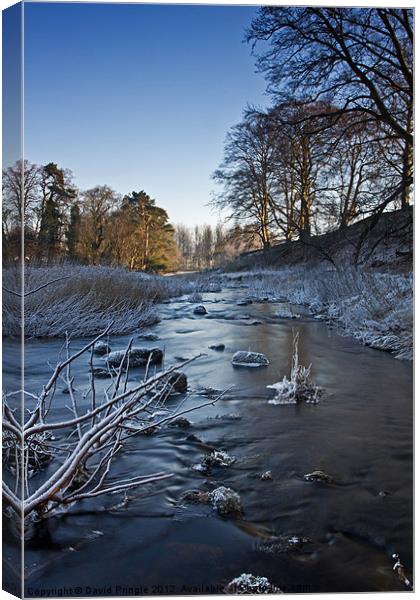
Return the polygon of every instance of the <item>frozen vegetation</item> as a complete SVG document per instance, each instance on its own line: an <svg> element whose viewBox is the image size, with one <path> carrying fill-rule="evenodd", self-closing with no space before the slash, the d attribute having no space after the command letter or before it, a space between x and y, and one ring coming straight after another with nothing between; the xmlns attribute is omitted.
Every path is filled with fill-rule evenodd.
<svg viewBox="0 0 420 600"><path fill-rule="evenodd" d="M96 335L112 322L109 334L122 334L143 329L159 320L156 303L187 294L197 297L203 291L217 291L221 288L216 281L204 275L162 277L139 272L130 272L124 269L94 266L59 265L52 267L29 267L25 269L25 297L24 302L25 324L25 336L30 337L64 337L67 330L74 337ZM3 334L7 336L20 336L21 302L18 296L20 289L20 270L15 268L4 269L3 278L4 291L3 298Z"/></svg>
<svg viewBox="0 0 420 600"><path fill-rule="evenodd" d="M226 280L246 285L248 295L256 301L287 301L293 304L306 306L314 316L340 328L345 334L355 338L365 345L391 352L399 359L413 359L413 279L412 274L383 273L343 268L339 270L323 267L312 268L295 266L281 269L265 269L225 274Z"/></svg>
<svg viewBox="0 0 420 600"><path fill-rule="evenodd" d="M276 395L273 399L269 400L269 404L295 404L299 402L304 402L314 404L318 404L322 390L317 386L313 384L311 376L311 364L308 368L299 364L298 350L299 332L294 336L293 344L293 348L291 374L289 379L285 376L282 381L266 387L276 390Z"/></svg>

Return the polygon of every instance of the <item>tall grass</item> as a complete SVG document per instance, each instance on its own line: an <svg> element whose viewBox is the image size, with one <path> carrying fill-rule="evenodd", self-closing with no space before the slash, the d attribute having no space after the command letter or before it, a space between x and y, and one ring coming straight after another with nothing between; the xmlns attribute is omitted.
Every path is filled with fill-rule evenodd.
<svg viewBox="0 0 420 600"><path fill-rule="evenodd" d="M157 321L158 315L156 303L181 295L211 289L214 284L208 277L162 277L107 267L92 267L62 265L51 267L28 267L25 271L25 294L49 282L54 282L36 292L26 296L24 304L25 324L25 335L29 337L63 337L66 331L74 336L92 336L100 332L112 321L111 334L122 334L143 328ZM3 336L19 336L21 326L20 299L9 292L3 291ZM6 288L19 292L19 280L20 274L17 269L11 268L3 271L3 283ZM52 281L64 277L60 281Z"/></svg>

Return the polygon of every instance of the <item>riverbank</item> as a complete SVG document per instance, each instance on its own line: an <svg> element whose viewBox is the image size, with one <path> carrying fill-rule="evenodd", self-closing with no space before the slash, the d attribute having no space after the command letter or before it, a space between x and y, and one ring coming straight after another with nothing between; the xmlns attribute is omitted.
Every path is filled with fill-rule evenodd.
<svg viewBox="0 0 420 600"><path fill-rule="evenodd" d="M392 273L358 270L350 268L338 270L323 265L317 267L297 266L281 269L260 269L226 274L224 279L239 282L245 287L249 299L273 301L278 299L306 307L315 318L326 321L330 327L336 327L345 335L354 338L364 345L390 352L397 358L413 360L413 278L411 273ZM290 319L297 316L290 314Z"/></svg>
<svg viewBox="0 0 420 600"><path fill-rule="evenodd" d="M225 279L241 281L249 290L250 297L271 299L280 297L293 303L306 306L316 318L327 321L330 327L336 327L345 334L370 347L390 352L398 359L413 359L413 208L388 212L359 221L344 229L312 237L304 242L298 240L273 246L267 250L244 253L225 267Z"/></svg>
<svg viewBox="0 0 420 600"><path fill-rule="evenodd" d="M205 274L189 274L166 277L139 272L131 272L124 269L98 266L84 266L68 264L48 267L26 267L25 272L25 336L45 338L64 337L67 332L74 337L87 337L97 335L111 323L110 335L124 334L140 330L158 322L160 318L157 304L178 296L206 292L218 290L217 278L211 278ZM15 337L21 335L21 302L18 296L20 289L20 269L6 267L3 271L3 337Z"/></svg>

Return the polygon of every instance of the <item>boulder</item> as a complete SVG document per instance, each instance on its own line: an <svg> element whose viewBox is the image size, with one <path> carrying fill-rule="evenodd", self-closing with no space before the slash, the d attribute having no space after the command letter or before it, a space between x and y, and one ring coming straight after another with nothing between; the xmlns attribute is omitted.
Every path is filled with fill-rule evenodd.
<svg viewBox="0 0 420 600"><path fill-rule="evenodd" d="M283 593L282 590L272 585L266 577L256 576L246 573L242 573L240 576L229 582L224 591L228 594L258 594L279 593Z"/></svg>
<svg viewBox="0 0 420 600"><path fill-rule="evenodd" d="M163 351L158 348L144 348L132 347L129 356L129 366L134 367L145 366L148 362L150 357L150 364L160 364L163 359ZM115 351L110 353L107 358L107 362L110 367L117 368L119 367L124 356L125 350ZM127 367L125 363L124 367Z"/></svg>
<svg viewBox="0 0 420 600"><path fill-rule="evenodd" d="M211 502L213 509L217 511L219 515L227 517L228 516L241 516L243 512L240 496L232 489L224 486L220 486L208 494L209 501Z"/></svg>
<svg viewBox="0 0 420 600"><path fill-rule="evenodd" d="M214 344L209 346L209 349L213 349L212 350L221 352L225 350L225 345L222 343L218 343L220 344Z"/></svg>
<svg viewBox="0 0 420 600"><path fill-rule="evenodd" d="M269 365L269 360L264 354L255 352L248 351L237 351L232 358L232 364L235 366L256 367L260 367Z"/></svg>
<svg viewBox="0 0 420 600"><path fill-rule="evenodd" d="M107 342L100 340L94 344L93 351L94 355L103 355L107 354L111 352L111 348Z"/></svg>
<svg viewBox="0 0 420 600"><path fill-rule="evenodd" d="M316 470L312 472L304 475L304 480L306 481L315 482L330 483L334 482L332 477L321 470Z"/></svg>
<svg viewBox="0 0 420 600"><path fill-rule="evenodd" d="M167 380L172 389L171 390L172 393L183 393L187 391L188 381L187 383L187 378L186 374L180 371L173 371L169 376Z"/></svg>
<svg viewBox="0 0 420 600"><path fill-rule="evenodd" d="M206 468L214 466L228 467L236 462L236 458L231 456L222 450L214 450L209 454L203 457L202 461L202 465Z"/></svg>
<svg viewBox="0 0 420 600"><path fill-rule="evenodd" d="M202 305L198 305L193 309L193 313L197 315L206 315L207 313L207 312L206 308Z"/></svg>

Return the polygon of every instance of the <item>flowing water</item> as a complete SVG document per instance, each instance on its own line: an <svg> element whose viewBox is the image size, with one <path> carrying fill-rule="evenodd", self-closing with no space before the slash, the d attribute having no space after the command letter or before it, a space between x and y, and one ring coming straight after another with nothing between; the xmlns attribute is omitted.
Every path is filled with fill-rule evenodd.
<svg viewBox="0 0 420 600"><path fill-rule="evenodd" d="M130 492L130 500L124 508L118 508L119 495L81 502L69 512L52 518L33 527L27 537L25 565L27 595L129 595L219 593L230 580L244 572L263 576L287 592L332 592L405 590L393 570L392 553L398 552L410 578L412 567L412 365L376 350L363 347L307 315L295 320L275 318L279 303L262 303L239 307L236 303L247 291L237 288L203 296L207 316L193 316L193 305L181 300L161 305L161 322L150 330L160 337L155 343L135 340L135 345L165 348L165 365L202 353L207 353L187 367L189 390L183 409L204 403L209 388L220 390L234 386L220 401L188 415L193 425L188 429L163 427L154 435L133 437L114 465L114 479L159 471L174 472L172 479ZM276 393L266 387L290 372L292 339L298 330L300 364L312 364L314 382L325 390L320 403L276 406L267 403ZM180 501L182 493L191 489L210 491L221 484L232 488L240 494L244 510L243 519L223 519L207 505L195 505ZM40 391L62 346L62 341L30 341L26 344L26 389ZM230 468L215 467L207 475L191 469L209 449L188 438L190 434L238 459ZM231 358L238 349L266 353L271 365L257 369L232 367ZM79 393L88 385L87 357L80 358L72 369ZM332 483L307 482L303 475L320 468L334 478ZM69 396L59 391L56 396L56 418L68 415ZM301 545L273 544L274 538L289 539L295 536L310 540ZM9 561L17 561L16 543L6 531ZM113 350L126 347L129 335L110 339ZM137 382L143 373L141 369L130 370L130 381ZM207 348L218 342L227 346L222 353ZM270 469L273 480L261 480L258 475ZM13 342L6 342L4 352L13 354ZM73 351L83 346L84 340L73 340ZM168 402L179 404L179 396Z"/></svg>

